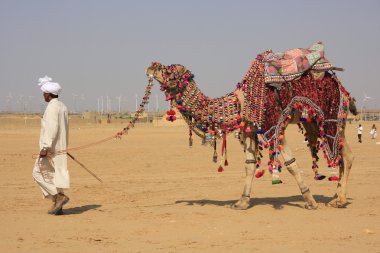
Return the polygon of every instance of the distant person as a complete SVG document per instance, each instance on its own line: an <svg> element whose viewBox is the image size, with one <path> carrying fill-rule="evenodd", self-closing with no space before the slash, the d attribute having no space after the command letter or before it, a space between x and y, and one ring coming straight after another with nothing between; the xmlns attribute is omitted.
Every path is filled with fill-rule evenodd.
<svg viewBox="0 0 380 253"><path fill-rule="evenodd" d="M358 138L358 142L361 143L362 143L362 136L363 128L361 124L359 124L359 126L357 128Z"/></svg>
<svg viewBox="0 0 380 253"><path fill-rule="evenodd" d="M377 129L374 123L373 125L370 132L371 138L372 139L376 139L377 137Z"/></svg>
<svg viewBox="0 0 380 253"><path fill-rule="evenodd" d="M68 189L70 185L69 173L67 167L67 158L66 154L55 155L56 151L67 149L68 143L68 111L66 106L58 100L58 95L61 90L61 86L57 83L53 82L50 77L45 76L45 77L39 79L39 86L43 93L44 100L48 103L41 122L41 127L39 145L40 149L39 156L35 163L33 171L33 177L40 187L42 191L44 198L49 198L53 201L53 205L48 211L49 214L56 215L62 214L62 207L70 200L64 193L64 189Z"/></svg>

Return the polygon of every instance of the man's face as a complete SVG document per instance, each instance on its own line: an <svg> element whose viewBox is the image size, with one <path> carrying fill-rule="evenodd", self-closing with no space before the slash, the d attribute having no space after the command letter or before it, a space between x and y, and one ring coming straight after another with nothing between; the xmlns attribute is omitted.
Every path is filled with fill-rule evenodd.
<svg viewBox="0 0 380 253"><path fill-rule="evenodd" d="M51 101L50 100L50 96L49 93L43 93L44 100L47 102Z"/></svg>

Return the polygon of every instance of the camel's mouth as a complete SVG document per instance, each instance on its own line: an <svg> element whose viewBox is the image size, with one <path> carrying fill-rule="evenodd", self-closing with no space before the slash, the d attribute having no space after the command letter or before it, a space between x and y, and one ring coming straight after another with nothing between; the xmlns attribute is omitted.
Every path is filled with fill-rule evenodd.
<svg viewBox="0 0 380 253"><path fill-rule="evenodd" d="M153 78L154 77L153 73L152 73L150 68L146 68L148 69L145 69L145 75L149 78Z"/></svg>

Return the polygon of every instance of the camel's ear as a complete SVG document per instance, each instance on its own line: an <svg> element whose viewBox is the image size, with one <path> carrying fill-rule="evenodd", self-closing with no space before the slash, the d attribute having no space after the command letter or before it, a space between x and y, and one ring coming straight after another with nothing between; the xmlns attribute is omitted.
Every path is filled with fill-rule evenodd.
<svg viewBox="0 0 380 253"><path fill-rule="evenodd" d="M187 70L187 68L186 67L181 65L181 66L178 67L178 72L181 74L179 75L183 75Z"/></svg>

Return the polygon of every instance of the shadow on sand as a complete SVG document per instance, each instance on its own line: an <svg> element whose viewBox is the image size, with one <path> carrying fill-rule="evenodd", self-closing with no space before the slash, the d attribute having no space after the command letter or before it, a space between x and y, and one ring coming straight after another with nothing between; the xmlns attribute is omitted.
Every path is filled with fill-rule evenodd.
<svg viewBox="0 0 380 253"><path fill-rule="evenodd" d="M86 205L79 207L75 207L71 208L63 209L63 215L70 215L77 214L81 214L87 211L99 208L102 205L98 205L92 204L94 205Z"/></svg>
<svg viewBox="0 0 380 253"><path fill-rule="evenodd" d="M258 198L251 198L249 208L259 205L272 205L274 209L281 209L285 206L290 206L295 207L304 208L305 204L304 203L303 197L299 195L294 195L296 196L280 197ZM185 203L188 205L200 205L202 206L207 205L226 206L230 206L237 202L237 200L224 200L226 201L214 200L203 199L201 200L179 200L175 202L176 204ZM333 198L320 195L314 195L316 202L323 205L328 203ZM344 207L345 207L351 203L347 203Z"/></svg>

